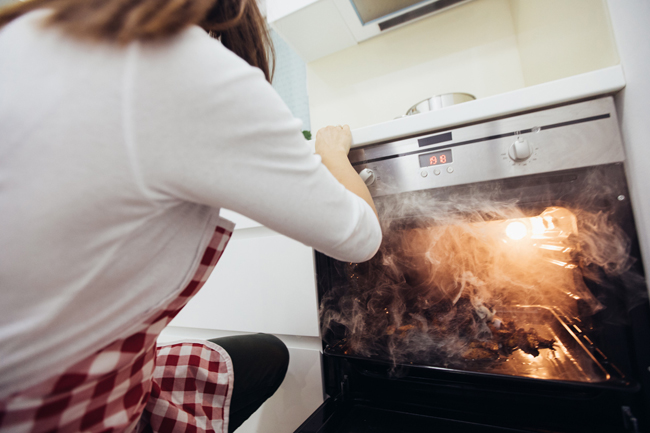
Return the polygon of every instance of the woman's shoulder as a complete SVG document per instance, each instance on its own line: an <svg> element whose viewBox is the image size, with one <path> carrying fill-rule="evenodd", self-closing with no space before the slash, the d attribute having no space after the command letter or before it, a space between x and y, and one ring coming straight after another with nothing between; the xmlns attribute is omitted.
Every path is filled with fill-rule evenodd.
<svg viewBox="0 0 650 433"><path fill-rule="evenodd" d="M200 27L195 25L191 25L172 36L156 41L143 41L138 43L143 52L166 58L170 58L170 56L181 56L192 65L196 62L207 63L218 61L223 62L250 67L245 61L229 50L217 39L210 36L205 30Z"/></svg>
<svg viewBox="0 0 650 433"><path fill-rule="evenodd" d="M27 13L13 20L0 28L0 40L11 40L11 43L17 42L25 38L29 34L39 33L43 31L43 24L51 11L47 9L37 9Z"/></svg>
<svg viewBox="0 0 650 433"><path fill-rule="evenodd" d="M149 42L145 41L137 43L138 73L154 79L158 77L175 88L190 92L208 88L213 90L216 86L224 90L223 85L234 80L244 80L250 83L266 81L263 74L258 68L251 67L248 63L224 46L219 40L212 37L200 27L194 25L188 27L172 37L158 41ZM203 97L209 96L204 93Z"/></svg>
<svg viewBox="0 0 650 433"><path fill-rule="evenodd" d="M120 53L126 55L130 51L137 50L144 68L148 62L154 62L156 67L162 67L165 63L174 64L181 63L188 70L200 68L204 65L227 64L229 68L251 68L248 64L221 44L219 40L211 37L205 30L198 26L191 25L171 36L153 41L135 41L122 45L108 41L86 40L68 35L57 26L47 26L47 17L53 12L45 7L27 13L17 18L0 28L0 43L4 41L9 47L24 46L28 45L35 49L40 48L49 50L58 47L64 50L80 51L98 56L105 54L115 59L120 57Z"/></svg>

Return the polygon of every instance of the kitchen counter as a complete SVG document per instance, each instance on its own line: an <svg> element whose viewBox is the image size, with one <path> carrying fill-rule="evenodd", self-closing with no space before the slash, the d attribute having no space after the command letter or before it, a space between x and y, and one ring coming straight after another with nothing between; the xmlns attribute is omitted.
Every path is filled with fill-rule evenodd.
<svg viewBox="0 0 650 433"><path fill-rule="evenodd" d="M366 145L447 128L463 124L475 122L564 103L588 98L600 95L613 94L624 88L626 83L622 68L618 65L602 69L501 94L479 99L438 110L401 118L357 129L352 131L353 147L358 147Z"/></svg>

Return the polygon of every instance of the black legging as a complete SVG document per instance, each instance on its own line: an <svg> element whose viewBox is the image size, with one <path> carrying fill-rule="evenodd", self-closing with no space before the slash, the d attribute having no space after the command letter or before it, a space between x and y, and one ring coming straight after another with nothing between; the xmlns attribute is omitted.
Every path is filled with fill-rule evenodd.
<svg viewBox="0 0 650 433"><path fill-rule="evenodd" d="M266 334L254 334L252 335L232 336L209 340L224 348L231 358L234 372L234 384L230 407L230 415L228 432L231 433L253 414L280 386L285 376L289 361L289 352L283 342L275 336Z"/></svg>

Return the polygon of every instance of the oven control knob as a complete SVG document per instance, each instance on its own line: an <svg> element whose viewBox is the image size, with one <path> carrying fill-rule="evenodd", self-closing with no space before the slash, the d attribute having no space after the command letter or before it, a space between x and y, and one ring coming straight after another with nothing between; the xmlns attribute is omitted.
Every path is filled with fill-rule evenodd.
<svg viewBox="0 0 650 433"><path fill-rule="evenodd" d="M362 179L367 186L369 186L375 182L376 178L375 173L370 169L363 169L359 174Z"/></svg>
<svg viewBox="0 0 650 433"><path fill-rule="evenodd" d="M519 137L516 142L511 145L508 152L510 158L515 161L523 161L529 158L532 154L532 146L525 140Z"/></svg>

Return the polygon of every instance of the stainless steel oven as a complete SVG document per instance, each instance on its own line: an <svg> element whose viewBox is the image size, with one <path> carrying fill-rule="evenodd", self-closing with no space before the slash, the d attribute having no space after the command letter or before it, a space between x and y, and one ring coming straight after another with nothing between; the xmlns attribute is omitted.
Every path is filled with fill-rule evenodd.
<svg viewBox="0 0 650 433"><path fill-rule="evenodd" d="M612 98L607 97L352 149L350 159L367 183L377 205L385 240L375 258L363 264L343 263L317 253L316 258L323 352L322 361L326 402L297 431L302 432L590 432L647 431L650 411L650 317L645 280L624 170L625 157Z"/></svg>

